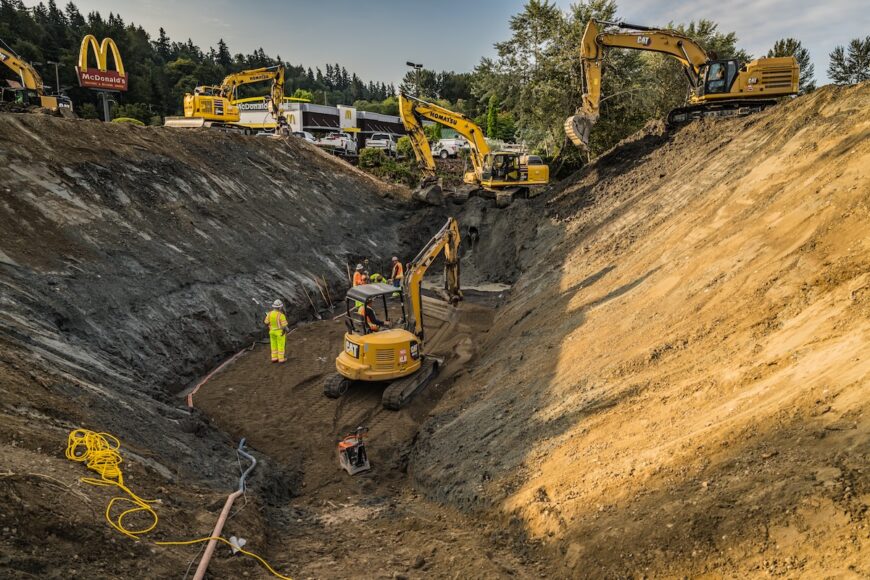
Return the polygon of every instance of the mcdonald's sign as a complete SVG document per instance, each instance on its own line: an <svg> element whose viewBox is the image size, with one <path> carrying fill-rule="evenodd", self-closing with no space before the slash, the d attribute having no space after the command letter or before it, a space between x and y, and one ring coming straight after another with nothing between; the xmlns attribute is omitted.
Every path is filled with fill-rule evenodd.
<svg viewBox="0 0 870 580"><path fill-rule="evenodd" d="M119 91L127 91L127 78L121 57L116 44L111 38L104 38L100 44L93 35L89 34L83 38L81 45L78 64L76 68L80 86L90 88ZM88 67L88 55L92 47L96 60L96 68ZM115 70L108 70L108 53L111 48Z"/></svg>

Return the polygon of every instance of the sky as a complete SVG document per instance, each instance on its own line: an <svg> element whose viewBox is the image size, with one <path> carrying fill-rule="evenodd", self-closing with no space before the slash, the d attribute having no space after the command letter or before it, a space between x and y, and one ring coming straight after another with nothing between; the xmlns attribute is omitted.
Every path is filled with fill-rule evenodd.
<svg viewBox="0 0 870 580"><path fill-rule="evenodd" d="M271 56L280 55L284 61L323 69L326 63L338 63L367 80L399 83L407 69L406 61L421 63L429 69L463 72L472 70L482 56L494 56L493 43L510 37L508 18L522 9L523 0L208 0L73 0L83 14L97 9L105 16L113 10L127 21L143 26L154 38L161 25L173 41L186 41L188 37L205 50L223 38L233 53L249 53L260 46ZM764 56L775 40L788 36L798 38L810 52L818 85L829 83L826 73L829 53L838 45L846 45L850 39L870 35L870 0L631 0L617 0L620 19L636 24L660 26L704 18L719 22L721 31L736 31L739 45L756 57ZM556 4L566 9L573 0L556 0Z"/></svg>

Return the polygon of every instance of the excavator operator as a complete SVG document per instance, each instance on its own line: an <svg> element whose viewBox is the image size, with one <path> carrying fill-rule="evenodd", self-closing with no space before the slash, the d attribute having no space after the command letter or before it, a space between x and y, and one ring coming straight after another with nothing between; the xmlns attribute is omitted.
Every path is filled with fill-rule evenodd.
<svg viewBox="0 0 870 580"><path fill-rule="evenodd" d="M380 321L377 317L370 300L360 307L358 312L363 319L370 332L377 332L383 328L392 326L389 321Z"/></svg>

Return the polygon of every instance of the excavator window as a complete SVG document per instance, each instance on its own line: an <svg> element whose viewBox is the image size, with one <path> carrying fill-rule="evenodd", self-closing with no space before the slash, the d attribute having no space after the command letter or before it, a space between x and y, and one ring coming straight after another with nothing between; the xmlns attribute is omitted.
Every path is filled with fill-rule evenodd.
<svg viewBox="0 0 870 580"><path fill-rule="evenodd" d="M713 62L708 65L704 94L728 93L738 73L738 62L735 60Z"/></svg>

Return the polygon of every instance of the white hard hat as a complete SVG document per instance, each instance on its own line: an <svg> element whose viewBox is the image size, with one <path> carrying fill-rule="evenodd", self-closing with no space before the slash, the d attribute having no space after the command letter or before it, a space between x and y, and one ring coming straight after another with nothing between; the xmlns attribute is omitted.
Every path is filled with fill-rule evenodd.
<svg viewBox="0 0 870 580"><path fill-rule="evenodd" d="M394 256L392 257L392 261L398 261L398 257Z"/></svg>
<svg viewBox="0 0 870 580"><path fill-rule="evenodd" d="M272 304L272 307L277 309L278 308L283 308L283 303L280 299L276 299Z"/></svg>
<svg viewBox="0 0 870 580"><path fill-rule="evenodd" d="M359 271L362 270L363 270L363 265L361 264L357 264L355 269Z"/></svg>

